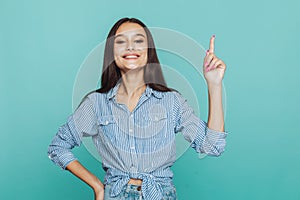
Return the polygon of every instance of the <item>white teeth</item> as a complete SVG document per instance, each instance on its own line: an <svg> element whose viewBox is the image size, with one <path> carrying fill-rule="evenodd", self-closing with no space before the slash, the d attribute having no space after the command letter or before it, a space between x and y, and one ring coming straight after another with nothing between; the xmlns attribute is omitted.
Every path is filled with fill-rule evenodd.
<svg viewBox="0 0 300 200"><path fill-rule="evenodd" d="M129 55L124 58L137 58L137 56L135 55Z"/></svg>

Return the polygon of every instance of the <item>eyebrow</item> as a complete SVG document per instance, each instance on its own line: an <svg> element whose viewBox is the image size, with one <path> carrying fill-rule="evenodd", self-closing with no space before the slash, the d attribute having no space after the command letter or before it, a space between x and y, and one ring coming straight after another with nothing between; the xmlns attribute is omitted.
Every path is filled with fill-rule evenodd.
<svg viewBox="0 0 300 200"><path fill-rule="evenodd" d="M145 35L140 33L136 33L138 34L135 34L135 36L141 36L145 38ZM124 34L119 34L114 37L116 38L122 36L124 36Z"/></svg>

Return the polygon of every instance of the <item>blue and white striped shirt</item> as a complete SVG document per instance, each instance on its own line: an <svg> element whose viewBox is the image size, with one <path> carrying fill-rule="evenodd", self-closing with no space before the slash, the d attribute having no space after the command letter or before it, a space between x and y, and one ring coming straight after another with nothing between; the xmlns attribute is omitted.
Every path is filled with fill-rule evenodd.
<svg viewBox="0 0 300 200"><path fill-rule="evenodd" d="M187 100L176 91L168 92L162 92L154 90L147 85L146 89L140 98L137 105L131 113L126 106L116 101L116 94L120 84L119 83L107 93L101 93L93 92L86 97L72 115L69 116L67 122L60 127L48 148L48 156L53 162L65 170L67 165L71 162L77 159L71 151L73 147L82 145L82 137L91 136L98 152L102 159L102 167L106 172L104 180L104 184L114 183L110 191L110 196L113 197L117 196L128 182L130 178L138 178L143 180L142 185L142 193L145 200L158 200L162 199L162 185L173 185L172 179L173 173L170 168L176 160L176 155L175 134L181 132L186 140L191 143L191 147L197 152L204 153L211 156L219 156L224 150L227 132L221 132L213 130L207 127L207 123L196 116L192 108L188 105Z"/></svg>

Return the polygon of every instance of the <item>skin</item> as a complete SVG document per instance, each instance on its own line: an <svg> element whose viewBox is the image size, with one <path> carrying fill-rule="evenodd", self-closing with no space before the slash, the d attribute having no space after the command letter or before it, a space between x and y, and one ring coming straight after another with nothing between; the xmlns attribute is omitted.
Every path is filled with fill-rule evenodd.
<svg viewBox="0 0 300 200"><path fill-rule="evenodd" d="M214 130L221 131L225 132L224 131L224 119L222 103L222 82L226 68L226 66L224 62L215 55L215 50L214 46L215 36L213 35L210 40L210 45L205 58L204 60L203 69L204 76L207 82L208 90L209 104L208 127Z"/></svg>
<svg viewBox="0 0 300 200"><path fill-rule="evenodd" d="M130 112L133 111L140 97L146 88L143 78L143 67L147 62L147 37L145 32L140 25L133 23L123 23L116 32L116 37L114 45L114 55L117 66L119 67L122 75L122 82L117 93L117 101L127 106ZM214 130L220 131L224 131L224 123L222 101L222 79L223 79L226 67L225 63L216 56L214 52L214 43L215 37L213 36L210 40L210 44L209 49L203 63L203 72L208 86L209 106L208 127ZM79 161L75 160L69 164L66 169L86 183L93 189L95 200L104 200L104 185L98 178L84 167ZM129 59L123 58L127 54L138 54L139 58ZM141 185L141 181L133 178L129 183Z"/></svg>
<svg viewBox="0 0 300 200"><path fill-rule="evenodd" d="M117 93L117 102L126 105L130 112L132 112L136 106L140 97L146 88L143 78L143 66L146 65L148 57L147 56L148 48L147 37L146 33L143 28L139 25L135 23L131 23L127 22L122 24L118 29L116 33L114 45L114 55L115 61L121 72L122 76L122 82ZM132 55L138 54L138 58L130 59L124 58L124 55Z"/></svg>
<svg viewBox="0 0 300 200"><path fill-rule="evenodd" d="M87 169L77 160L71 162L67 165L66 169L70 171L72 174L76 176L87 184L93 189L95 200L104 200L104 186L102 182L93 174Z"/></svg>
<svg viewBox="0 0 300 200"><path fill-rule="evenodd" d="M146 33L143 28L139 25L135 23L131 23L127 22L122 24L118 29L115 36L114 47L114 58L117 65L121 71L122 75L130 71L134 71L135 74L139 70L143 71L143 66L147 63L148 57L147 58L148 48L147 37ZM127 59L122 56L129 54L136 54L140 56L135 59Z"/></svg>

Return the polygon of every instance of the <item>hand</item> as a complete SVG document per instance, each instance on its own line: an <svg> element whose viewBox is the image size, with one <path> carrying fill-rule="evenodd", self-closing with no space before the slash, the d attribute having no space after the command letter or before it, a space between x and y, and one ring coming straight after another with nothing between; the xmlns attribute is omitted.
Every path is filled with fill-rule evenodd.
<svg viewBox="0 0 300 200"><path fill-rule="evenodd" d="M104 200L104 185L102 184L96 189L94 189L94 200Z"/></svg>
<svg viewBox="0 0 300 200"><path fill-rule="evenodd" d="M203 69L203 73L208 85L210 84L217 85L221 84L223 79L226 67L225 63L217 57L216 56L214 53L214 44L215 36L213 35L210 40L210 43L209 50L207 50L206 55L204 59Z"/></svg>

